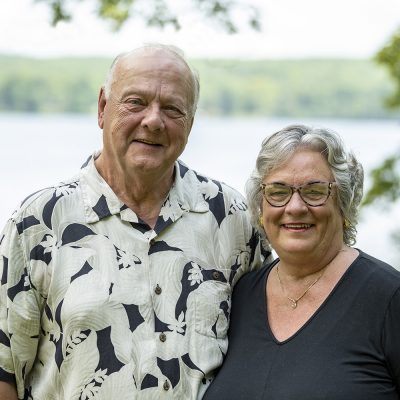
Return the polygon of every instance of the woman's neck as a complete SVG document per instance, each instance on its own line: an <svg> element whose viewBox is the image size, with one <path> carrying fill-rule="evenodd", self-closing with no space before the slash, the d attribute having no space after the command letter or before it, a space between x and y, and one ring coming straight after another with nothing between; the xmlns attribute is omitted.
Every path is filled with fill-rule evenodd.
<svg viewBox="0 0 400 400"><path fill-rule="evenodd" d="M298 256L280 258L279 264L279 268L282 275L285 275L286 279L293 281L299 281L314 275L318 275L345 259L344 255L355 250L343 244L340 247L318 258L311 255L308 257L302 258Z"/></svg>

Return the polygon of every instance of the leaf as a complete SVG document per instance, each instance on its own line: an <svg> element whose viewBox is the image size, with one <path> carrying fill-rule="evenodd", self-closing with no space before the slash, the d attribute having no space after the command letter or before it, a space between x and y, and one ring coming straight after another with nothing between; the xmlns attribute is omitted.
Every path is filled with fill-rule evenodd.
<svg viewBox="0 0 400 400"><path fill-rule="evenodd" d="M383 65L387 69L389 73L392 78L395 85L395 90L393 94L385 100L385 105L389 108L398 108L400 105L400 29L398 29L393 35L388 43L376 54L375 59L378 63Z"/></svg>
<svg viewBox="0 0 400 400"><path fill-rule="evenodd" d="M400 155L396 154L396 155L389 157L383 161L381 165L371 171L370 175L372 179L372 186L366 194L363 201L362 206L366 206L374 203L379 200L384 203L391 203L400 197Z"/></svg>
<svg viewBox="0 0 400 400"><path fill-rule="evenodd" d="M181 28L180 16L174 14L170 9L165 0L141 0L146 2L151 10L150 14L140 14L143 7L135 6L141 1L131 0L95 0L98 17L111 22L113 30L118 31L126 22L131 16L139 16L145 21L147 25L157 27L162 29L168 26L172 26L176 31ZM235 11L242 16L251 15L248 19L248 26L255 30L260 30L260 24L258 14L254 6L248 5L244 0L240 1L224 0L191 0L194 10L203 15L206 21L212 20L222 27L229 33L236 33L238 30L238 26L233 15ZM54 27L58 22L62 21L66 22L72 20L72 13L67 11L67 7L79 2L76 0L34 0L44 2L48 4L51 11L52 17L51 23Z"/></svg>

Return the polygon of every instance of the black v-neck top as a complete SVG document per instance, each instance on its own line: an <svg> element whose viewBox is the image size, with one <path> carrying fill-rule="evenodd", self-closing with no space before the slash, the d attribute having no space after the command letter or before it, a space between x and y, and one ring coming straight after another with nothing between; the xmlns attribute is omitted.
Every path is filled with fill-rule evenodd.
<svg viewBox="0 0 400 400"><path fill-rule="evenodd" d="M328 297L311 318L292 336L280 343L272 333L268 323L265 290L267 277L277 260L258 271L248 273L238 282L233 293L228 352L222 367L202 400L395 400L400 400L400 272L388 265L360 251L360 254L348 269Z"/></svg>

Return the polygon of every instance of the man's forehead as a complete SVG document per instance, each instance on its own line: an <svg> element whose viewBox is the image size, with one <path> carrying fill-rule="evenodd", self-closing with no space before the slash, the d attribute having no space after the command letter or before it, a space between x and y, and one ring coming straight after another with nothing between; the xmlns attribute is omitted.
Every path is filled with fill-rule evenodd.
<svg viewBox="0 0 400 400"><path fill-rule="evenodd" d="M175 86L174 92L179 93L182 89L183 95L189 103L193 102L193 98L195 89L195 81L190 68L180 54L168 49L162 48L145 47L143 48L135 49L121 57L116 65L112 83L112 90L116 95L115 91L120 92L118 96L122 96L127 90L136 89L140 89L138 86L141 80L145 82L147 87L152 80L156 84L163 81L170 86Z"/></svg>
<svg viewBox="0 0 400 400"><path fill-rule="evenodd" d="M169 50L161 48L150 48L141 48L133 50L121 58L117 66L117 70L134 69L138 69L142 70L151 69L160 64L169 64L170 66L175 68L190 71L183 59L173 52Z"/></svg>

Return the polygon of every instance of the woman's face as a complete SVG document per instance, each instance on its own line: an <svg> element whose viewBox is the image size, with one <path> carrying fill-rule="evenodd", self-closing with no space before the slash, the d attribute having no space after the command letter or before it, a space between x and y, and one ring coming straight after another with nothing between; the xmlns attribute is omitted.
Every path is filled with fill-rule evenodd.
<svg viewBox="0 0 400 400"><path fill-rule="evenodd" d="M334 185L329 197L325 204L315 207L308 206L301 198L298 192L294 193L288 204L281 207L273 207L263 198L262 215L265 232L272 246L282 261L285 260L297 262L311 260L321 260L331 258L343 245L343 218L337 205L336 196L336 188ZM329 165L323 156L317 151L303 149L295 152L288 161L271 171L271 173L263 179L263 183L280 183L294 186L298 186L317 181L330 182L335 181Z"/></svg>

